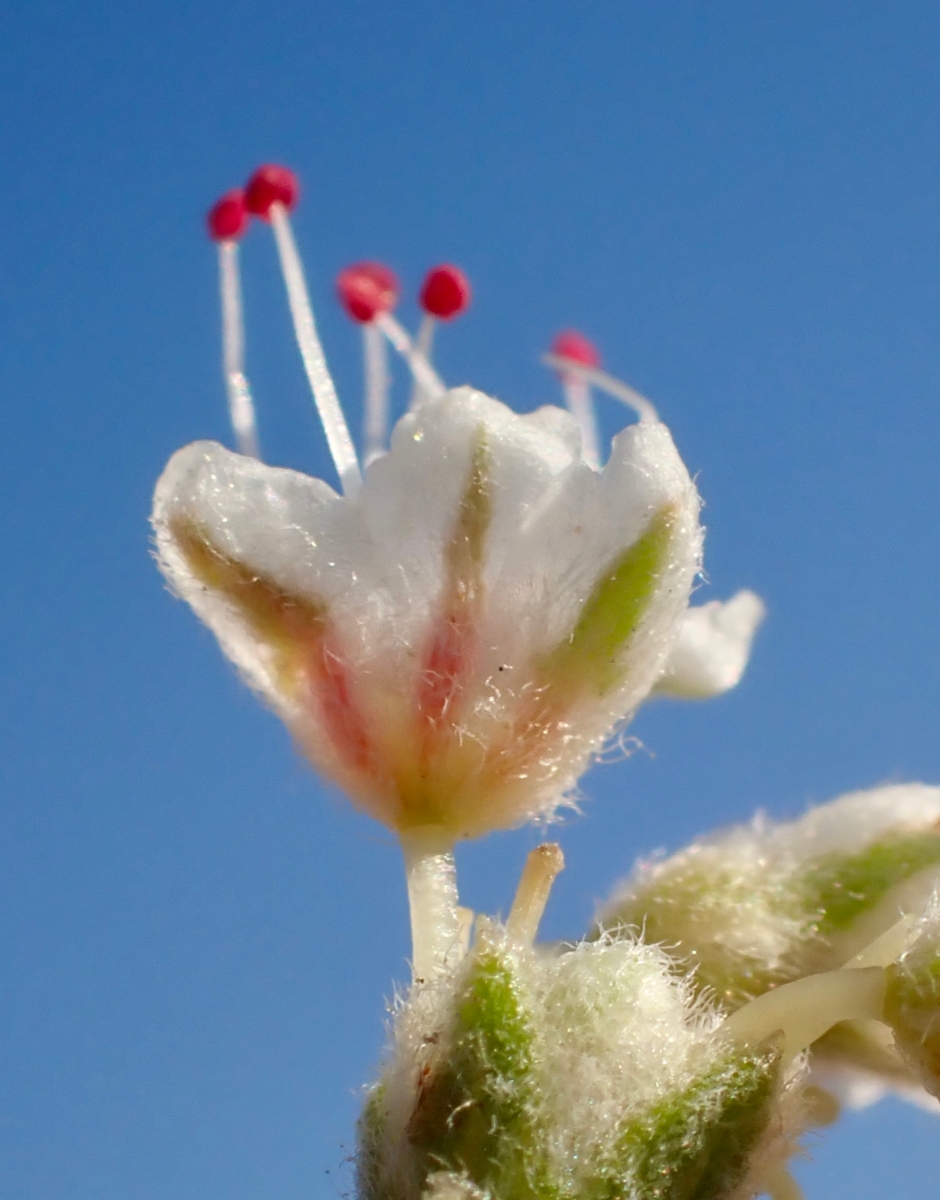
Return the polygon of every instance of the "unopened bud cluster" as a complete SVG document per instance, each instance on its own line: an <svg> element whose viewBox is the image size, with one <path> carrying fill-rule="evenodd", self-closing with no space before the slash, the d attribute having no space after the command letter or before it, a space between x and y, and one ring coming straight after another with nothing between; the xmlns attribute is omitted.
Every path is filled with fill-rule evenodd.
<svg viewBox="0 0 940 1200"><path fill-rule="evenodd" d="M907 926L897 924L903 914L922 914L940 878L940 787L897 785L848 795L813 810L795 822L775 824L760 815L752 823L701 840L669 859L641 864L600 911L597 928L631 937L640 929L647 940L668 946L670 957L698 991L710 996L728 1012L787 983L840 969L884 937L884 962L890 962L907 946ZM853 1021L827 1031L812 1049L815 1074L846 1099L870 1097L887 1088L912 1095L921 1089L922 1078L910 1068L910 1055L898 1053L889 1030ZM926 951L904 959L912 969ZM893 986L896 999L901 995L902 972ZM928 945L927 923L918 945Z"/></svg>
<svg viewBox="0 0 940 1200"><path fill-rule="evenodd" d="M799 1065L783 1070L778 1040L771 1036L759 1047L743 1047L721 1031L718 1011L696 999L687 982L677 978L662 950L638 942L602 940L559 951L514 945L502 927L481 920L475 947L453 975L417 987L397 1014L389 1062L366 1102L360 1126L359 1184L362 1200L405 1200L453 1195L538 1200L602 1196L670 1200L732 1197L754 1189L787 1156L798 1110Z"/></svg>

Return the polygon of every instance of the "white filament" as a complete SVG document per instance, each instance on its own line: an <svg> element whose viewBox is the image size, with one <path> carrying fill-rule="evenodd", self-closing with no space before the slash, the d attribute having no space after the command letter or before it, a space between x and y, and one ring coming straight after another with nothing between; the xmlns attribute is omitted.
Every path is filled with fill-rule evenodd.
<svg viewBox="0 0 940 1200"><path fill-rule="evenodd" d="M407 333L397 320L388 313L381 313L375 319L374 324L380 328L394 348L406 361L423 394L422 400L438 398L448 390L427 360L416 347Z"/></svg>
<svg viewBox="0 0 940 1200"><path fill-rule="evenodd" d="M432 314L426 313L423 317L414 342L416 351L431 365L431 357L436 321ZM417 378L415 376L409 404L409 411L413 411L421 405L427 398Z"/></svg>
<svg viewBox="0 0 940 1200"><path fill-rule="evenodd" d="M547 354L542 357L542 362L565 376L572 376L598 388L634 409L642 421L658 421L658 415L655 408L650 401L632 388L606 373L596 368L586 366L569 358L553 354Z"/></svg>
<svg viewBox="0 0 940 1200"><path fill-rule="evenodd" d="M362 326L363 340L365 384L364 423L364 465L367 466L387 449L389 377L385 337L372 321Z"/></svg>
<svg viewBox="0 0 940 1200"><path fill-rule="evenodd" d="M244 337L243 312L238 259L238 246L234 240L226 239L219 242L220 297L221 301L223 353L223 371L228 398L230 418L240 454L259 459L259 447L255 412L249 384L244 371Z"/></svg>
<svg viewBox="0 0 940 1200"><path fill-rule="evenodd" d="M401 834L401 840L405 863L412 932L412 967L415 980L427 981L446 968L455 956L461 956L461 924L452 839L435 827L421 827Z"/></svg>
<svg viewBox="0 0 940 1200"><path fill-rule="evenodd" d="M593 402L591 396L589 384L583 379L567 375L561 380L567 406L577 422L581 432L582 458L590 466L596 469L600 468L601 460L597 426Z"/></svg>
<svg viewBox="0 0 940 1200"><path fill-rule="evenodd" d="M528 856L506 925L509 937L521 945L530 946L534 943L555 878L564 867L564 857L560 846L553 842L536 847Z"/></svg>
<svg viewBox="0 0 940 1200"><path fill-rule="evenodd" d="M334 385L317 332L302 265L285 207L276 201L269 212L286 287L295 333L316 406L333 460L345 495L355 494L361 484L361 473L355 449Z"/></svg>

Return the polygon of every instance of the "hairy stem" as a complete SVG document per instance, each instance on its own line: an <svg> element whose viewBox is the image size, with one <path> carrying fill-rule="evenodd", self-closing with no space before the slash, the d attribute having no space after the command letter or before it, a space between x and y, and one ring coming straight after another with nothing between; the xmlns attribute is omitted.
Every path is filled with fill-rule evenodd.
<svg viewBox="0 0 940 1200"><path fill-rule="evenodd" d="M445 968L460 951L460 920L452 835L437 827L419 827L400 834L404 857L411 919L413 975L416 981L426 980Z"/></svg>

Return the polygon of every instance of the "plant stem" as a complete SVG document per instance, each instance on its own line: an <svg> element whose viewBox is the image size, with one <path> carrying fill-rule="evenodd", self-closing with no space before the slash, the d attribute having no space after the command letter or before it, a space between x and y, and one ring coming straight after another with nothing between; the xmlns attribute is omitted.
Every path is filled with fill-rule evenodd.
<svg viewBox="0 0 940 1200"><path fill-rule="evenodd" d="M424 981L446 968L451 960L460 953L460 923L458 909L458 897L452 835L437 827L419 827L400 834L404 857L412 928L412 965L415 982Z"/></svg>
<svg viewBox="0 0 940 1200"><path fill-rule="evenodd" d="M722 1026L738 1043L756 1045L775 1033L784 1035L783 1060L785 1064L838 1023L847 1020L882 1019L885 990L885 974L879 966L831 971L802 978L758 997L730 1016Z"/></svg>

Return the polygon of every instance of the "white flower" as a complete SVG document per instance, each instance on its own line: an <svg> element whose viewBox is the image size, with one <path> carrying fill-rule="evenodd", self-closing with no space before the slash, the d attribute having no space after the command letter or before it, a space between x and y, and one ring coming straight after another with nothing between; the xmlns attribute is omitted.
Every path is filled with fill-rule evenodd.
<svg viewBox="0 0 940 1200"><path fill-rule="evenodd" d="M443 830L454 840L552 813L611 730L633 712L662 674L681 626L702 550L698 495L664 425L644 420L621 433L602 472L583 463L577 425L564 411L548 407L525 417L466 387L427 403L398 422L389 453L369 466L362 488L343 498L322 481L232 453L213 443L196 443L175 454L157 487L153 519L160 565L176 591L190 603L249 682L282 717L313 764L338 782L357 805L400 832L424 826Z"/></svg>
<svg viewBox="0 0 940 1200"><path fill-rule="evenodd" d="M751 822L706 837L667 859L639 864L632 877L620 884L598 915L599 927L642 927L650 940L668 945L696 971L697 985L710 987L730 1009L768 989L810 973L837 968L893 925L901 911L919 912L933 890L940 868L940 788L908 783L852 793L815 808L796 821L775 823L760 814Z"/></svg>
<svg viewBox="0 0 940 1200"><path fill-rule="evenodd" d="M414 340L391 314L399 293L395 274L376 262L360 263L341 273L338 290L348 313L362 328L365 371L365 476L324 355L288 213L299 197L297 179L288 169L268 163L211 209L207 227L219 250L224 375L240 456L206 441L175 454L157 487L153 514L158 560L171 585L211 628L248 683L280 714L311 763L341 786L356 805L398 832L405 853L417 978L443 967L461 940L453 850L455 841L551 814L563 803L593 754L654 688L708 696L733 685L740 675L758 616L742 616L740 599L684 617L702 553L698 495L664 425L647 399L597 368L597 353L580 337L575 359L556 341L569 413L550 406L524 417L468 387L448 392L429 361L436 320L450 320L469 303L470 287L460 270L444 263L430 272L420 295L425 316ZM319 479L261 464L253 401L245 367L238 245L252 215L271 223L298 345L343 495ZM641 419L615 439L604 469L589 396L592 385L625 402ZM398 423L385 453L390 396L386 341L404 357L415 379L410 412Z"/></svg>

